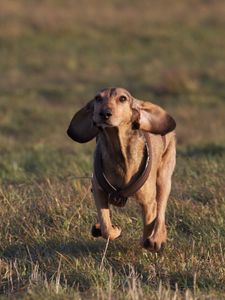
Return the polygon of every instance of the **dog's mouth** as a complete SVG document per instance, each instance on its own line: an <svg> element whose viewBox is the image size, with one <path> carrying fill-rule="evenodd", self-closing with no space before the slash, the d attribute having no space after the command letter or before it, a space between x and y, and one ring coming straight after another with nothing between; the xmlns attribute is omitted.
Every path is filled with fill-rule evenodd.
<svg viewBox="0 0 225 300"><path fill-rule="evenodd" d="M94 126L99 127L97 128L101 128L114 127L113 123L112 125L111 122L108 120L103 120L105 121L97 122L93 121Z"/></svg>

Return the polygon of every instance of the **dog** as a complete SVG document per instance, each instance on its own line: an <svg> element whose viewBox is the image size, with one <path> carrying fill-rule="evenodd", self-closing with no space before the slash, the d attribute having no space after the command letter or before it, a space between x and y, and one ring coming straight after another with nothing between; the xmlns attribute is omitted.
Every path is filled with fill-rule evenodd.
<svg viewBox="0 0 225 300"><path fill-rule="evenodd" d="M128 198L132 196L140 205L142 209L143 225L143 233L140 240L142 247L155 252L160 251L164 247L167 237L167 231L165 221L165 215L167 203L171 188L171 178L176 164L176 141L175 132L176 122L163 108L150 102L135 99L125 88L106 88L97 93L97 95L75 114L70 123L67 133L75 142L84 143L96 138L96 146L94 158L94 171L92 181L92 189L98 215L98 222L92 228L92 236L97 237L101 236L106 239L113 240L120 236L121 229L111 223L110 211L109 205L124 206Z"/></svg>

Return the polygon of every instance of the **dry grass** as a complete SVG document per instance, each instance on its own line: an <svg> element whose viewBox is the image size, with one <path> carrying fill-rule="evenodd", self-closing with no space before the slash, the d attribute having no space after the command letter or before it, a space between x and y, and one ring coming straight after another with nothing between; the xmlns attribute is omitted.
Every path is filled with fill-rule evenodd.
<svg viewBox="0 0 225 300"><path fill-rule="evenodd" d="M193 0L189 1L91 1L20 1L0 1L0 64L1 70L0 93L0 219L0 288L1 298L40 299L223 299L225 295L225 234L224 225L225 213L224 182L225 166L224 103L225 89L224 16L225 6L223 2ZM125 209L113 209L113 218L123 229L122 238L110 243L104 256L106 241L93 239L90 235L90 229L97 216L90 190L93 144L77 145L68 139L65 132L75 110L91 98L96 91L105 86L123 86L140 99L151 99L165 107L177 119L178 157L167 215L169 238L167 247L162 254L152 254L141 249L139 245L142 224L139 208L131 199Z"/></svg>

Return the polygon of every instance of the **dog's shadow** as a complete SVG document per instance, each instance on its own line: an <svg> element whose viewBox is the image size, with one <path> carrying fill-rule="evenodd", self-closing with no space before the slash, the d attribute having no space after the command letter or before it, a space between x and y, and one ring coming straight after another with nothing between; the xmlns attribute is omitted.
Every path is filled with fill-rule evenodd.
<svg viewBox="0 0 225 300"><path fill-rule="evenodd" d="M0 260L7 261L14 266L14 262L18 261L20 266L21 265L25 264L26 268L32 272L34 271L36 265L40 266L45 275L44 276L50 281L55 277L56 271L53 266L53 264L59 264L55 266L56 270L60 264L55 261L58 260L59 262L61 257L70 263L73 258L82 259L90 256L94 258L100 266L103 253L105 248L106 243L103 239L102 241L97 241L89 239L85 240L68 240L64 242L52 239L51 240L45 241L39 243L19 244L10 245L0 252ZM66 284L71 287L77 286L78 290L81 292L88 290L92 284L91 276L84 272L80 272L79 267L77 271L75 268L71 268L66 280ZM27 286L30 279L27 275L22 276L20 281L16 281L15 283L18 289L22 289ZM11 293L12 288L11 283L7 281L0 288L0 294L5 293ZM61 281L63 285L65 282Z"/></svg>
<svg viewBox="0 0 225 300"><path fill-rule="evenodd" d="M38 243L24 244L16 244L8 246L4 250L0 252L0 258L4 259L24 259L28 258L33 260L34 262L40 258L47 258L57 254L68 255L77 258L83 257L91 255L102 255L106 244L105 240L90 240L86 241L82 240L70 240L63 242L52 239Z"/></svg>
<svg viewBox="0 0 225 300"><path fill-rule="evenodd" d="M50 262L49 259L55 259L58 255L58 260L61 255L79 259L92 256L100 267L103 254L106 248L106 241L101 239L95 240L88 239L86 240L71 240L64 242L52 239L42 243L22 244L12 245L5 248L5 250L0 252L0 259L15 260L24 260L33 263L44 260ZM169 284L171 290L175 290L177 287L177 283L179 283L179 288L184 289L188 288L192 291L193 287L193 278L186 273L186 271L180 273L178 272L171 272L169 278L169 283L168 278L164 278L164 274L160 274L155 277L160 277L163 283ZM110 244L107 253L107 257L109 260L111 267L119 274L123 274L124 278L130 278L132 271L130 263L124 264L117 260L115 253L118 245L114 245ZM67 284L72 287L76 284L80 292L84 292L91 288L92 282L91 274L81 272L78 270L72 270L73 276L68 276ZM152 279L152 282L149 281L149 272L141 262L135 262L135 273L134 275L138 277L142 284L155 286L157 283L159 278ZM129 251L125 246L120 244L119 248L123 253L126 256ZM48 271L47 277L51 278L55 271ZM157 255L152 261L153 265L157 260Z"/></svg>

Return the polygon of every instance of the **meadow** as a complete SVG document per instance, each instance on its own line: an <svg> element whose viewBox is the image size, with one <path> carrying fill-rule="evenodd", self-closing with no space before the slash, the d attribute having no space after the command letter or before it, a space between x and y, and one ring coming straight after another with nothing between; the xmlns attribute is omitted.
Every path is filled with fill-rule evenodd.
<svg viewBox="0 0 225 300"><path fill-rule="evenodd" d="M144 1L113 1L31 0L10 1L2 0L0 4L0 242L0 299L221 299L225 298L225 126L225 5L223 1L201 0L179 1L172 0ZM139 243L142 227L140 208L131 198L124 209L112 208L114 222L123 227L122 237L109 243L105 256L106 240L94 239L89 232L96 219L96 211L91 191L92 158L94 142L82 145L75 143L67 137L66 130L75 111L91 99L98 90L108 86L121 86L128 89L136 98L150 100L164 107L177 120L177 164L167 211L168 242L164 252L157 254L141 249Z"/></svg>

